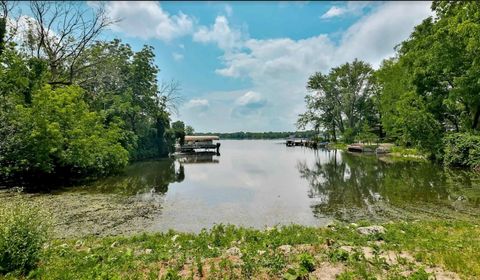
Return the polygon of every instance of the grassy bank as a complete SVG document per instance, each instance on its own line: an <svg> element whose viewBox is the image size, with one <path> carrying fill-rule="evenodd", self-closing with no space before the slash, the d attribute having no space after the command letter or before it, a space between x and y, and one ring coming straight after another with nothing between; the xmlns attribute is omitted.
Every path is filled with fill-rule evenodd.
<svg viewBox="0 0 480 280"><path fill-rule="evenodd" d="M193 234L171 232L159 234L145 234L129 237L92 237L75 240L52 240L42 249L40 265L27 276L38 279L245 279L250 278L263 279L431 279L435 276L439 279L480 278L480 227L474 222L431 221L408 223L403 222L384 224L385 232L367 235L359 234L357 225L336 225L326 228L318 228L295 226L258 230L219 225L209 231ZM6 275L6 279L14 279L15 275Z"/></svg>

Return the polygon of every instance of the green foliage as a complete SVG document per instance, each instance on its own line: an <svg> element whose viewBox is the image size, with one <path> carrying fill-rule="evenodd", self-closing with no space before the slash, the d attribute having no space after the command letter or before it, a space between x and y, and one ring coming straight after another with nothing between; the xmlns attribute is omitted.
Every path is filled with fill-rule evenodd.
<svg viewBox="0 0 480 280"><path fill-rule="evenodd" d="M36 267L39 260L43 244L47 239L49 231L49 224L48 219L44 212L23 202L16 201L15 203L8 203L0 208L0 274L11 273L16 273L23 274L27 273Z"/></svg>
<svg viewBox="0 0 480 280"><path fill-rule="evenodd" d="M447 166L460 167L469 167L473 168L478 169L480 168L480 136L467 133L453 133L447 135L444 140L444 162Z"/></svg>
<svg viewBox="0 0 480 280"><path fill-rule="evenodd" d="M429 17L416 27L408 39L400 44L395 58L385 60L375 74L366 64L356 61L334 68L327 74L316 73L309 78L307 88L312 92L305 97L307 110L298 120L299 128L310 124L317 130L324 130L334 141L340 133L342 141L347 143L357 140L369 142L374 139L372 132L382 139L396 142L402 146L417 148L431 158L440 160L443 156L442 143L446 133L452 131L459 132L478 131L480 126L480 84L477 80L480 75L479 44L480 29L480 4L476 2L434 1L431 7L436 16Z"/></svg>
<svg viewBox="0 0 480 280"><path fill-rule="evenodd" d="M364 124L361 128L356 138L359 141L365 143L373 143L378 142L378 135L377 135L371 131L373 130L367 125L369 124L365 123Z"/></svg>
<svg viewBox="0 0 480 280"><path fill-rule="evenodd" d="M7 31L6 24L7 26L7 19L3 17L1 17L0 20L0 56L2 55L3 51L5 48L5 38Z"/></svg>
<svg viewBox="0 0 480 280"><path fill-rule="evenodd" d="M342 134L342 140L350 144L360 131L363 123L365 122L372 126L378 126L378 113L374 105L374 100L375 90L373 76L373 70L370 65L362 61L355 60L351 63L346 63L338 67L332 68L328 74L316 73L310 77L308 82L307 87L311 93L305 97L307 112L300 115L297 124L301 129L311 124L317 132L322 129L328 133L334 142L337 140L337 133Z"/></svg>
<svg viewBox="0 0 480 280"><path fill-rule="evenodd" d="M51 66L47 57L37 57L12 44L6 45L0 57L0 120L3 124L0 128L0 181L21 177L29 180L51 174L60 175L64 177L75 176L102 175L121 170L129 161L165 156L173 150L174 138L170 125L169 100L175 97L177 89L174 85L158 85L157 77L159 70L154 63L154 52L152 47L147 46L135 53L129 45L114 40L110 42L100 42L84 48L75 59L74 69L65 69ZM48 84L52 79L56 81L67 76L71 81ZM71 76L70 70L76 73Z"/></svg>
<svg viewBox="0 0 480 280"><path fill-rule="evenodd" d="M79 87L71 86L54 90L46 85L43 89L34 93L31 106L17 105L9 119L10 123L15 129L16 142L10 143L11 147L5 147L5 153L0 157L1 167L1 173L6 174L24 173L43 174L49 174L59 172L67 172L71 174L85 173L104 174L117 170L125 166L128 161L128 153L119 142L122 136L119 125L113 124L109 127L104 127L102 116L98 113L89 111L87 104L83 100L83 92Z"/></svg>
<svg viewBox="0 0 480 280"><path fill-rule="evenodd" d="M189 125L188 124L185 128L185 134L188 135L193 135L195 132L193 127Z"/></svg>
<svg viewBox="0 0 480 280"><path fill-rule="evenodd" d="M480 4L476 2L464 2L436 1L431 5L436 17L429 17L416 27L408 40L403 42L399 51L401 59L413 76L413 83L416 87L416 92L427 101L428 108L439 121L458 130L479 129L480 107L480 86L478 79L480 72L478 51L480 46L478 39L480 32Z"/></svg>
<svg viewBox="0 0 480 280"><path fill-rule="evenodd" d="M299 255L300 264L299 262L300 267L304 269L309 272L311 272L315 270L315 261L312 255L306 253Z"/></svg>
<svg viewBox="0 0 480 280"><path fill-rule="evenodd" d="M178 140L181 145L183 145L185 136L187 134L185 130L185 124L181 121L176 121L171 124L171 129L173 133L175 140Z"/></svg>
<svg viewBox="0 0 480 280"><path fill-rule="evenodd" d="M463 278L476 278L480 273L480 266L478 262L480 251L478 237L480 230L475 221L464 222L458 221L426 221L412 223L398 222L384 224L386 231L384 242L375 245L373 238L359 234L355 228L340 224L335 225L335 229L306 227L295 225L276 228L265 231L247 228L219 225L210 230L205 230L197 234L171 232L151 234L144 234L128 237L89 237L78 240L54 240L44 249L42 261L37 269L31 272L29 276L40 279L91 279L104 278L115 279L124 278L126 274L131 278L145 278L146 274L159 279L177 279L177 277L202 277L210 279L226 279L265 278L268 273L268 278L307 279L314 268L321 274L322 267L316 267L317 262L343 268L339 279L423 279L426 274L422 268L432 264L457 273ZM383 257L386 253L396 255L402 253L415 257L415 262L409 258L398 259L398 264L386 263ZM244 255L240 258L223 255L231 246L237 246ZM289 255L274 249L280 245L291 245L293 250ZM373 255L368 258L362 249L369 247ZM303 246L308 246L308 253L300 251ZM340 248L345 245L350 247L349 252Z"/></svg>

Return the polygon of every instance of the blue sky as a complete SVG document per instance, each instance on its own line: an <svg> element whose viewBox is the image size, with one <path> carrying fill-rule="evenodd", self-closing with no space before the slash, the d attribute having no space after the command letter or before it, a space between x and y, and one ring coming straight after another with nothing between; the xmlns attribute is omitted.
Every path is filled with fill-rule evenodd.
<svg viewBox="0 0 480 280"><path fill-rule="evenodd" d="M336 2L161 2L104 2L105 8L110 16L121 20L103 35L105 39L120 38L138 50L145 44L154 46L157 64L160 68L159 80L176 80L181 83L183 102L179 108L179 115L171 118L183 120L200 132L265 131L295 131L295 122L298 114L304 110L305 85L309 75L317 71L326 72L332 67L357 58L365 60L377 68L381 60L394 54L393 47L407 38L415 26L431 14L429 2ZM96 2L87 2L88 6L95 6Z"/></svg>

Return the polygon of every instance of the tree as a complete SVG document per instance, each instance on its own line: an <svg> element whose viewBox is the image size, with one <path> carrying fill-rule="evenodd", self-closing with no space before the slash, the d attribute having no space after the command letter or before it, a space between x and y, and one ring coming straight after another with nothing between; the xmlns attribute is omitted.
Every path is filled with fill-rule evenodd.
<svg viewBox="0 0 480 280"><path fill-rule="evenodd" d="M193 135L195 132L193 127L189 125L188 124L185 128L185 134L188 135Z"/></svg>
<svg viewBox="0 0 480 280"><path fill-rule="evenodd" d="M452 128L457 131L479 130L480 112L480 84L478 80L480 73L480 43L478 39L480 35L480 3L475 1L470 2L434 1L431 7L436 16L428 18L415 28L409 39L402 43L399 51L400 59L413 75L413 84L415 85L417 94L424 99L429 110L434 116L448 130Z"/></svg>
<svg viewBox="0 0 480 280"><path fill-rule="evenodd" d="M111 23L100 6L90 14L80 3L68 2L30 2L33 18L28 19L27 30L12 28L8 33L18 31L16 39L6 44L3 20L11 9L4 1L0 1L0 28L1 35L0 74L0 180L22 177L30 179L50 175L102 175L120 170L128 161L165 156L173 150L175 132L170 127L170 116L174 113L180 100L179 83L175 81L159 83L157 79L160 70L154 62L155 58L153 47L147 46L136 52L119 40L108 42L93 42L100 32Z"/></svg>
<svg viewBox="0 0 480 280"><path fill-rule="evenodd" d="M376 71L375 76L381 93L379 96L379 110L382 115L382 123L389 139L396 141L401 145L418 147L423 151L433 156L438 156L441 149L441 141L443 134L441 124L436 116L432 112L426 100L416 93L416 87L414 86L412 74L404 64L402 60L394 59L384 60L379 70Z"/></svg>
<svg viewBox="0 0 480 280"><path fill-rule="evenodd" d="M367 122L371 126L377 126L379 121L378 113L374 106L372 97L374 92L372 78L373 70L370 65L361 61L355 60L351 63L347 63L332 69L328 74L316 73L310 77L307 84L307 89L311 92L306 97L307 112L301 115L297 123L300 128L304 128L307 124L313 124L315 130L322 128L328 131L332 136L334 141L336 141L337 136L337 131L341 133L346 142L351 142L360 130L363 122Z"/></svg>
<svg viewBox="0 0 480 280"><path fill-rule="evenodd" d="M180 121L177 121L172 123L172 132L173 130L175 140L178 140L181 145L185 144L184 143L184 139L186 134L185 131L185 126L184 122Z"/></svg>
<svg viewBox="0 0 480 280"><path fill-rule="evenodd" d="M28 30L23 34L23 46L28 55L40 59L44 59L47 63L50 72L49 83L53 85L60 84L67 85L71 85L78 74L83 68L78 67L77 62L84 50L90 46L101 32L115 21L108 18L103 8L99 6L93 10L90 8L84 8L83 5L77 2L61 1L31 1L29 6L32 16L28 21Z"/></svg>
<svg viewBox="0 0 480 280"><path fill-rule="evenodd" d="M1 56L5 47L6 38L7 32L7 19L9 10L6 1L2 0L1 2L0 0L0 13L1 11L0 18L0 56Z"/></svg>
<svg viewBox="0 0 480 280"><path fill-rule="evenodd" d="M88 65L87 69L78 76L78 83L88 91L87 101L94 108L105 112L107 124L111 120L118 118L124 120L125 138L124 143L135 160L163 156L172 150L173 141L169 131L170 125L170 112L175 111L176 102L179 98L179 86L177 82L163 82L159 85L157 79L159 69L154 62L155 55L152 47L146 46L138 52L134 52L128 44L124 44L119 40L114 40L110 42L99 42L88 48L80 58L79 65Z"/></svg>

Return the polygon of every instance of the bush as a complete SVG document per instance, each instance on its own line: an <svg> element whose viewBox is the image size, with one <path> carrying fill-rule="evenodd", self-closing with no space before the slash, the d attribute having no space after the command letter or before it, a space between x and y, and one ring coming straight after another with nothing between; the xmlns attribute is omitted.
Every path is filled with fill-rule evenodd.
<svg viewBox="0 0 480 280"><path fill-rule="evenodd" d="M467 133L455 133L447 136L444 140L444 161L445 165L455 167L468 167L476 169L480 169L480 136Z"/></svg>
<svg viewBox="0 0 480 280"><path fill-rule="evenodd" d="M83 91L77 86L53 89L48 85L33 94L32 104L28 105L18 105L10 114L5 117L12 128L5 132L0 131L0 140L12 138L16 141L7 141L7 146L0 157L0 172L8 176L19 175L24 178L31 177L36 178L42 175L46 177L56 173L72 175L102 175L121 170L129 162L128 152L121 144L122 136L121 121L113 122L107 128L104 124L104 116L99 113L90 111L87 104L83 100Z"/></svg>
<svg viewBox="0 0 480 280"><path fill-rule="evenodd" d="M13 272L15 273L24 274L35 268L38 261L41 249L43 244L46 240L48 235L49 224L42 213L37 207L33 207L23 202L16 201L16 203L8 203L0 208L0 274L4 274Z"/></svg>

